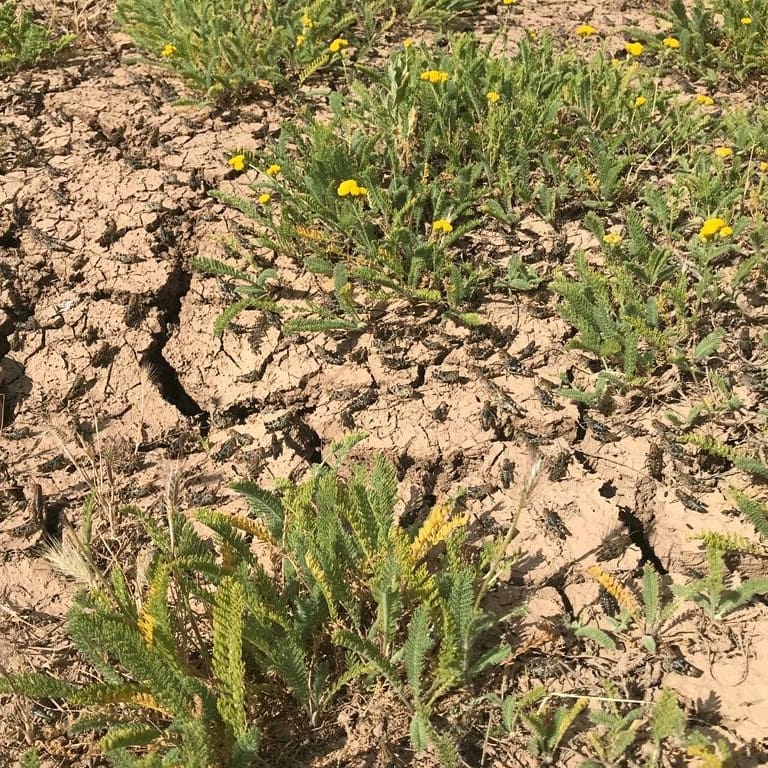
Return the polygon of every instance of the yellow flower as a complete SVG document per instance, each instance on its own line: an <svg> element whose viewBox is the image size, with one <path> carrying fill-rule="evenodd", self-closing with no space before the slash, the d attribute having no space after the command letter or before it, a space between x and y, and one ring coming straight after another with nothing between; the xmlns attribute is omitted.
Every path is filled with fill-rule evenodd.
<svg viewBox="0 0 768 768"><path fill-rule="evenodd" d="M298 34L296 38L296 46L299 47L303 45L306 39L304 34Z"/></svg>
<svg viewBox="0 0 768 768"><path fill-rule="evenodd" d="M449 220L445 219L439 219L432 222L432 227L435 232L442 232L447 234L453 231L453 228Z"/></svg>
<svg viewBox="0 0 768 768"><path fill-rule="evenodd" d="M624 45L625 50L629 55L637 57L641 55L644 51L644 47L641 43L637 42L629 42Z"/></svg>
<svg viewBox="0 0 768 768"><path fill-rule="evenodd" d="M244 154L238 154L231 157L228 161L228 165L234 170L239 172L244 170L247 164L246 158Z"/></svg>
<svg viewBox="0 0 768 768"><path fill-rule="evenodd" d="M348 40L343 38L336 38L331 42L329 46L329 50L334 53L338 53L341 49L349 45Z"/></svg>
<svg viewBox="0 0 768 768"><path fill-rule="evenodd" d="M582 24L576 28L575 33L578 37L588 37L597 34L597 29L589 24Z"/></svg>
<svg viewBox="0 0 768 768"><path fill-rule="evenodd" d="M730 236L734 233L732 227L728 226L724 226L719 230L718 235L721 238L725 238Z"/></svg>
<svg viewBox="0 0 768 768"><path fill-rule="evenodd" d="M602 240L606 245L613 246L619 245L623 240L622 236L616 233L608 233L603 236Z"/></svg>
<svg viewBox="0 0 768 768"><path fill-rule="evenodd" d="M677 49L681 46L679 40L673 37L667 37L662 40L664 47L671 49Z"/></svg>
<svg viewBox="0 0 768 768"><path fill-rule="evenodd" d="M728 228L727 222L721 218L709 218L704 221L700 229L699 234L702 240L706 240L720 232L724 228Z"/></svg>
<svg viewBox="0 0 768 768"><path fill-rule="evenodd" d="M420 79L434 84L442 83L448 81L449 75L447 72L439 70L428 70L420 74Z"/></svg>
<svg viewBox="0 0 768 768"><path fill-rule="evenodd" d="M313 20L305 13L301 20L302 26L306 29L313 28L314 24Z"/></svg>
<svg viewBox="0 0 768 768"><path fill-rule="evenodd" d="M342 197L349 196L357 197L358 196L363 196L367 194L367 188L359 186L357 181L353 179L348 179L340 183L337 189L337 194Z"/></svg>
<svg viewBox="0 0 768 768"><path fill-rule="evenodd" d="M260 204L264 205L270 202L271 198L271 195L267 193L263 193L263 194L259 196L258 201Z"/></svg>
<svg viewBox="0 0 768 768"><path fill-rule="evenodd" d="M742 17L740 20L741 24L747 26L752 24L752 18L750 17Z"/></svg>
<svg viewBox="0 0 768 768"><path fill-rule="evenodd" d="M486 95L488 102L495 103L499 101L501 97L499 93L495 91L489 91Z"/></svg>
<svg viewBox="0 0 768 768"><path fill-rule="evenodd" d="M405 48L409 48L413 46L414 42L413 38L406 38L403 42L403 47Z"/></svg>
<svg viewBox="0 0 768 768"><path fill-rule="evenodd" d="M161 52L161 56L165 58L169 58L173 56L177 51L177 49L175 45L168 43L163 48Z"/></svg>
<svg viewBox="0 0 768 768"><path fill-rule="evenodd" d="M714 103L714 99L710 96L706 94L697 94L695 98L696 102L700 105L705 106L712 106Z"/></svg>
<svg viewBox="0 0 768 768"><path fill-rule="evenodd" d="M516 0L502 0L504 5L508 5L507 6L515 4L518 1Z"/></svg>
<svg viewBox="0 0 768 768"><path fill-rule="evenodd" d="M713 154L717 157L723 159L729 158L733 155L733 151L731 148L724 146L719 146L714 149Z"/></svg>
<svg viewBox="0 0 768 768"><path fill-rule="evenodd" d="M766 161L761 161L758 167L761 172L768 172L768 162Z"/></svg>
<svg viewBox="0 0 768 768"><path fill-rule="evenodd" d="M272 164L265 171L266 175L273 177L281 172L281 166L278 164Z"/></svg>
<svg viewBox="0 0 768 768"><path fill-rule="evenodd" d="M640 107L647 103L647 102L646 98L642 96L638 96L635 100L634 102L634 106L636 107Z"/></svg>

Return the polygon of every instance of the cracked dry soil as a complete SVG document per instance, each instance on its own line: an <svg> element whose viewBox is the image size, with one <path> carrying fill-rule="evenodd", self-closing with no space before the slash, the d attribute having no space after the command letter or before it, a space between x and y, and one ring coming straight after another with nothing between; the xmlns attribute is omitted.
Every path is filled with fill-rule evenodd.
<svg viewBox="0 0 768 768"><path fill-rule="evenodd" d="M0 376L3 418L0 445L0 613L0 663L5 671L40 669L65 674L76 662L62 626L72 588L42 557L44 539L60 537L63 524L79 525L87 489L88 446L95 468L111 467L105 486L117 502L152 507L173 468L184 472L186 505L236 505L225 486L235 475L270 483L275 476L301 477L328 444L353 428L370 433L355 453L360 460L380 450L395 460L402 476L402 515L415 522L436 500L463 489L477 539L508 526L535 446L547 465L514 544L527 554L510 575L500 601L531 600L525 623L529 632L550 635L534 652L517 658L510 673L529 685L541 681L558 690L600 691L600 680L611 679L622 696L648 698L663 685L676 691L694 719L731 741L740 766L765 764L768 714L768 607L759 603L716 625L694 610L677 622L668 639L678 661L663 653L647 661L634 647L593 657L556 629L564 614L601 621L607 600L584 570L595 562L624 583L635 583L642 563L650 562L671 581L682 582L702 572L704 558L690 534L707 528L749 535L750 529L730 514L723 479L709 476L657 426L661 408L626 397L604 421L552 393L554 381L581 360L566 347L569 330L546 297L535 295L487 303L488 328L471 332L426 314L415 319L394 305L370 335L284 337L278 328L246 314L221 340L212 337L212 321L227 303L226 286L190 270L190 256L222 257L221 238L243 226L239 216L206 196L212 187L246 191L247 179L227 172L226 152L241 145L258 151L291 115L295 104L268 99L226 111L174 108L181 87L156 70L120 63L130 44L112 29L103 7L92 7L93 19L79 17L93 49L61 68L29 72L11 78L0 101ZM87 743L62 738L68 714L51 705L7 700L0 708L0 764L12 764L29 744L41 746L49 765L102 765ZM518 28L566 30L589 14L609 31L649 16L608 3L540 2L515 18ZM508 247L528 261L560 258L569 248L590 243L578 227L555 228L535 220L523 221ZM366 733L374 714L340 729L328 754L307 765L369 765L365 755L387 738ZM118 547L121 558L140 556L141 543L127 544L118 520L100 520L105 568ZM314 282L277 258L283 281L299 297L312 291ZM497 756L497 765L528 764L522 754ZM407 724L389 746L407 744ZM748 410L758 395L740 391ZM57 5L59 18L74 10Z"/></svg>

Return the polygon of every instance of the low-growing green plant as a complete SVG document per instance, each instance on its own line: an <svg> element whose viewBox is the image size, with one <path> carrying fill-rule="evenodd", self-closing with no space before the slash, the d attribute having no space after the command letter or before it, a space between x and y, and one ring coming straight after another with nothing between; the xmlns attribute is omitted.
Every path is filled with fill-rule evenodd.
<svg viewBox="0 0 768 768"><path fill-rule="evenodd" d="M558 310L578 332L570 345L596 356L604 371L631 383L637 383L659 366L673 364L686 373L698 370L719 349L726 332L720 327L703 334L708 312L715 312L709 298L719 284L710 271L708 280L696 270L680 270L678 256L669 246L662 244L639 212L631 209L626 212L626 233L606 232L602 221L592 213L585 218L585 224L601 242L603 258L602 266L590 266L583 251L573 256L573 275L566 267L557 272L550 288L562 297ZM691 348L691 339L698 337L698 343Z"/></svg>
<svg viewBox="0 0 768 768"><path fill-rule="evenodd" d="M629 765L640 765L649 768L665 764L665 760L681 760L685 756L712 757L711 768L724 768L729 765L730 751L725 743L715 744L701 732L689 729L685 714L672 691L664 689L653 703L617 698L610 683L605 683L609 695L593 696L575 694L549 693L543 685L523 694L500 697L492 693L485 698L500 709L502 730L512 734L521 723L532 735L528 749L545 765L557 764L559 749L566 744L566 736L574 730L572 744L579 743L578 752L585 760L579 764L587 768L618 768ZM573 728L576 719L585 711L593 727ZM553 700L574 700L572 704L552 705Z"/></svg>
<svg viewBox="0 0 768 768"><path fill-rule="evenodd" d="M617 768L626 763L627 753L640 734L640 728L647 710L642 705L623 710L619 702L608 699L604 707L598 708L590 708L588 715L589 719L596 727L588 731L586 736L594 756L582 763L582 768Z"/></svg>
<svg viewBox="0 0 768 768"><path fill-rule="evenodd" d="M271 268L262 269L257 275L253 276L248 272L234 268L219 260L208 258L195 258L190 261L191 266L206 274L224 278L235 283L233 291L243 297L231 304L215 319L213 330L215 336L221 336L226 328L241 312L251 309L256 309L265 312L279 313L281 309L270 297L269 281L278 280L277 271Z"/></svg>
<svg viewBox="0 0 768 768"><path fill-rule="evenodd" d="M46 27L36 22L34 14L31 10L19 7L13 0L0 3L0 73L6 73L35 66L41 63L54 60L75 39L75 35L64 35L57 37Z"/></svg>
<svg viewBox="0 0 768 768"><path fill-rule="evenodd" d="M500 697L495 694L490 694L485 698L499 707L503 729L511 735L521 723L530 733L529 751L549 764L553 761L567 733L576 719L586 707L589 700L585 698L579 699L570 706L561 706L553 709L551 705L552 699L544 686L539 686L523 694Z"/></svg>
<svg viewBox="0 0 768 768"><path fill-rule="evenodd" d="M673 615L679 607L679 602L673 599L668 599L664 592L660 575L651 565L646 563L643 568L641 601L638 601L634 594L609 574L597 566L590 567L588 571L615 601L619 608L618 616L606 616L609 627L609 632L593 625L576 624L574 630L576 636L588 638L608 649L614 649L618 646L614 635L620 635L625 642L634 636L634 640L649 654L655 655L659 648L660 636Z"/></svg>
<svg viewBox="0 0 768 768"><path fill-rule="evenodd" d="M665 32L656 35L634 28L631 33L657 53L666 67L679 69L704 78L713 85L724 79L741 83L757 77L768 69L768 60L765 53L765 39L768 28L768 3L762 0L745 3L741 0L725 0L715 3L710 0L696 0L692 5L679 0L673 0L668 9L657 13L665 23Z"/></svg>
<svg viewBox="0 0 768 768"><path fill-rule="evenodd" d="M578 334L570 346L592 354L608 369L616 369L630 381L644 374L657 365L657 357L667 351L667 335L663 329L656 296L644 294L640 285L621 263L611 264L610 271L593 269L582 252L574 255L575 280L560 271L550 287L562 297L557 311L578 330Z"/></svg>
<svg viewBox="0 0 768 768"><path fill-rule="evenodd" d="M739 511L752 523L758 533L764 541L768 541L768 507L762 502L740 491L732 490L731 495L735 502Z"/></svg>
<svg viewBox="0 0 768 768"><path fill-rule="evenodd" d="M524 202L549 220L565 214L564 199L572 210L612 207L637 191L637 165L672 156L706 124L653 85L647 73L611 63L602 53L585 62L571 53L556 53L552 37L522 41L515 57L499 58L470 34L452 37L446 50L411 45L393 52L383 73L350 82L347 94L331 93L329 120L301 120L284 128L279 141L261 154L258 168L251 153L238 154L240 170L260 171L252 187L262 204L215 191L216 198L238 207L257 222L261 244L286 255L315 272L334 278L334 298L313 304L287 326L292 330L327 330L365 325L365 310L387 295L398 294L415 303L432 302L467 322L475 322L471 306L497 277L467 236L494 217L508 227L517 219L512 207ZM682 289L669 278L679 274L664 248L651 242L631 218L628 250L652 274L637 276L638 288L620 275L620 259L614 259L618 291L610 300L633 305L610 330L604 322L600 339L586 342L606 357L620 357L626 375L649 365L661 346L671 345L654 314L655 291L667 280L666 290L676 297ZM508 277L495 287L537 286L539 280L510 257ZM641 116L638 89L647 91L658 119L647 120ZM638 339L652 347L635 360ZM334 274L334 264L344 264L344 275ZM343 283L346 299L340 303L338 294Z"/></svg>
<svg viewBox="0 0 768 768"><path fill-rule="evenodd" d="M411 741L417 752L432 744L445 766L459 765L454 737L434 718L442 699L471 685L474 678L505 659L511 651L492 630L503 619L482 608L489 587L505 563L502 551L479 558L464 547L467 517L453 514L448 504L437 504L414 533L402 529L393 515L398 490L394 466L378 457L370 471L354 466L347 480L338 475L339 464L361 436L355 434L329 449L326 458L303 484L283 481L275 494L246 481L232 485L247 501L252 515L233 515L203 508L194 517L214 534L204 538L189 518L175 507L175 492L168 492L164 525L133 509L156 547L143 590L134 592L122 567L115 562L108 578L94 569L86 541L79 540L69 559L68 572L79 574L84 587L68 616L69 636L94 669L99 681L81 686L38 673L0 677L0 692L61 698L88 711L75 727L103 730L100 747L116 765L144 765L148 751L157 764L205 768L210 765L247 766L253 760L267 716L259 702L264 692L303 713L308 726L318 724L331 700L350 683L388 685L411 714ZM259 557L245 537L254 537L265 552Z"/></svg>
<svg viewBox="0 0 768 768"><path fill-rule="evenodd" d="M393 5L382 1L345 3L340 0L292 0L262 3L246 0L117 0L117 21L139 47L176 74L209 100L221 103L244 97L253 91L284 87L289 83L300 85L321 69L337 65L345 69L353 51L355 59L361 57L374 46L379 36L393 25L396 19L423 20L444 23L477 6L476 0L442 0L426 3L421 0L399 0Z"/></svg>
<svg viewBox="0 0 768 768"><path fill-rule="evenodd" d="M360 44L351 30L372 25L371 10L361 3L351 5L335 0L325 0L258 3L247 0L120 0L117 4L117 21L141 49L152 55L208 99L219 102L240 98L260 88L285 85L289 80L302 81L322 67L344 61L350 46Z"/></svg>
<svg viewBox="0 0 768 768"><path fill-rule="evenodd" d="M679 598L691 601L703 608L715 619L721 619L748 603L756 596L768 594L768 578L763 577L746 579L738 581L729 573L725 559L726 548L721 537L709 537L705 541L705 552L707 572L705 576L693 580L687 584L674 586L673 590Z"/></svg>

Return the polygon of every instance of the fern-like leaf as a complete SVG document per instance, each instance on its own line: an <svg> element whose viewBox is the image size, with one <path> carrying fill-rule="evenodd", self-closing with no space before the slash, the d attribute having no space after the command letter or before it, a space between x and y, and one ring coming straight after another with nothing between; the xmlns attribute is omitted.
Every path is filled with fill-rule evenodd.
<svg viewBox="0 0 768 768"><path fill-rule="evenodd" d="M99 744L100 748L106 753L123 748L137 746L146 746L159 737L161 733L157 728L148 724L133 723L120 725L110 728L106 735L101 738Z"/></svg>
<svg viewBox="0 0 768 768"><path fill-rule="evenodd" d="M277 540L281 540L283 535L284 515L283 505L279 497L272 493L262 489L254 483L246 481L237 481L230 484L231 489L245 497L253 513L264 520L272 536Z"/></svg>
<svg viewBox="0 0 768 768"><path fill-rule="evenodd" d="M217 707L222 719L230 728L236 740L245 736L247 730L245 716L245 668L242 654L244 597L242 587L235 579L227 577L222 581L216 594L213 610L213 671L218 681L218 692Z"/></svg>
<svg viewBox="0 0 768 768"><path fill-rule="evenodd" d="M425 604L420 604L414 611L408 627L408 633L403 649L403 661L408 681L416 699L420 699L422 692L422 674L427 655L433 644L430 631L430 607Z"/></svg>
<svg viewBox="0 0 768 768"><path fill-rule="evenodd" d="M737 490L732 490L731 495L735 502L739 510L753 525L762 538L768 541L768 508L761 502Z"/></svg>
<svg viewBox="0 0 768 768"><path fill-rule="evenodd" d="M768 550L764 545L737 534L727 534L711 531L704 531L690 537L696 539L701 539L707 548L714 547L726 552L740 552L754 554L760 556L764 556L768 555Z"/></svg>
<svg viewBox="0 0 768 768"><path fill-rule="evenodd" d="M298 81L300 86L301 85L316 72L323 67L328 64L331 58L330 54L324 53L317 57L300 71Z"/></svg>
<svg viewBox="0 0 768 768"><path fill-rule="evenodd" d="M254 280L250 274L218 260L207 257L199 257L190 259L190 264L193 268L210 275L227 277L244 282L250 283Z"/></svg>

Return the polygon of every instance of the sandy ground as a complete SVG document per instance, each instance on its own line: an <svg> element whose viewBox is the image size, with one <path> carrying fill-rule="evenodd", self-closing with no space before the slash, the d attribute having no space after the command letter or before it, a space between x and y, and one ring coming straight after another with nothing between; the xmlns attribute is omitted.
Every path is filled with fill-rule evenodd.
<svg viewBox="0 0 768 768"><path fill-rule="evenodd" d="M44 669L65 674L73 660L62 624L73 587L42 559L44 535L58 536L64 524L79 525L89 484L98 481L113 513L96 517L107 566L112 542L126 558L121 503L152 507L172 470L184 472L186 505L233 504L225 485L235 476L270 483L275 476L301 477L329 443L354 427L370 433L355 454L362 459L382 450L401 468L403 505L416 520L437 499L463 489L477 536L505 529L536 448L545 458L546 466L515 543L527 554L509 578L510 600L533 595L527 621L533 630L554 626L564 613L604 623L598 585L585 571L594 562L625 583L636 584L642 562L650 562L677 584L701 573L704 557L691 535L705 529L749 534L751 530L731 514L727 488L747 486L743 476L705 471L695 453L674 447L657 422L666 409L686 414L690 402L650 403L632 394L618 400L613 414L591 421L575 404L550 393L564 369L584 370L584 360L566 348L568 330L546 295L496 299L484 308L492 333L471 332L425 315L414 322L395 305L369 335L290 337L248 313L220 340L212 337L212 322L227 302L226 285L190 270L190 256L224 257L220 241L243 225L241 217L206 196L211 188L246 191L249 175L235 176L226 165L227 152L241 145L259 151L291 113L291 105L267 100L225 111L177 108L168 103L184 89L158 70L121 63L131 44L108 25L108 7L57 5L58 21L79 31L89 49L62 68L19 74L3 85L0 110L0 371L3 422L0 443L0 663L5 670ZM537 651L551 662L544 670L521 657L518 678L570 690L599 692L601 679L611 678L621 695L648 700L661 685L677 691L693 718L731 741L741 766L767 761L768 608L760 602L717 624L692 609L665 636L665 651L650 661L632 646L612 654L588 655L554 635ZM54 706L7 700L0 709L0 764L11 764L27 745L44 745L52 765L102 765L86 745L55 739L65 715ZM647 10L606 2L522 2L512 19L513 30L551 29L563 35L585 20L621 39L621 28L634 22L653 25ZM559 230L533 218L522 223L505 244L529 261L556 259L569 248L590 246L589 236L572 225ZM308 295L315 283L276 259L287 295ZM358 765L344 746L326 764ZM745 386L740 392L747 411L757 408L758 395ZM497 22L495 9L477 23L490 31ZM706 513L691 508L690 496L706 507Z"/></svg>

